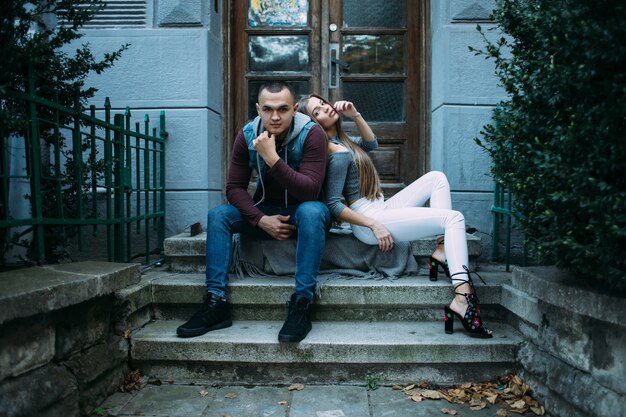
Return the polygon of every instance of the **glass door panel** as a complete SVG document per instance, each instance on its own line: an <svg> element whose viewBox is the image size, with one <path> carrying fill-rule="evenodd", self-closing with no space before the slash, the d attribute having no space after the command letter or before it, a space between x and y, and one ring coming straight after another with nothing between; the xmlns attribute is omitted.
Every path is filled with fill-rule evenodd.
<svg viewBox="0 0 626 417"><path fill-rule="evenodd" d="M343 28L353 28L357 27L364 28L371 28L380 27L384 28L393 27L404 27L406 11L405 8L405 1L401 0L388 0L384 1L376 0L343 0Z"/></svg>
<svg viewBox="0 0 626 417"><path fill-rule="evenodd" d="M248 59L249 67L249 71L258 71L262 72L275 71L283 71L304 72L309 71L309 38L305 35L258 35L249 37L249 54Z"/></svg>
<svg viewBox="0 0 626 417"><path fill-rule="evenodd" d="M396 81L344 81L343 84L344 97L348 100L353 102L358 106L358 110L369 123L376 122L400 122L405 120L404 105L404 83Z"/></svg>
<svg viewBox="0 0 626 417"><path fill-rule="evenodd" d="M404 74L404 37L401 35L345 35L343 38L343 49L342 47L343 60L350 65L349 70L351 74Z"/></svg>

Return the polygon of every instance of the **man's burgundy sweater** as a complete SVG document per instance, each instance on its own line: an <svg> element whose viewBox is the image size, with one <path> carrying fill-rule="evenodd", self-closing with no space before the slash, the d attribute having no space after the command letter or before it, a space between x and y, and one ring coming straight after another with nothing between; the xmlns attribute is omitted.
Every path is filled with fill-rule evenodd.
<svg viewBox="0 0 626 417"><path fill-rule="evenodd" d="M278 152L281 158L273 167L266 170L263 180L265 191L265 202L282 205L287 204L291 205L303 202L320 200L320 195L324 181L327 159L327 139L325 134L319 126L313 126L310 130L304 143L302 157L298 171L291 168L282 158L282 152ZM254 206L255 202L247 190L252 173L249 163L250 156L242 129L240 130L235 139L230 160L226 191L228 201L237 208L252 226L256 226L264 213Z"/></svg>

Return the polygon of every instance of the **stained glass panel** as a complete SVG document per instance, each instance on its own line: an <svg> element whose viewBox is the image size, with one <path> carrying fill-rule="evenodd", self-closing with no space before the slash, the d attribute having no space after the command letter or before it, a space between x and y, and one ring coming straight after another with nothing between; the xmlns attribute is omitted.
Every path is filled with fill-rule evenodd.
<svg viewBox="0 0 626 417"><path fill-rule="evenodd" d="M308 24L308 14L309 4L308 0L250 0L248 11L248 23L250 27L284 26L295 27L306 27Z"/></svg>

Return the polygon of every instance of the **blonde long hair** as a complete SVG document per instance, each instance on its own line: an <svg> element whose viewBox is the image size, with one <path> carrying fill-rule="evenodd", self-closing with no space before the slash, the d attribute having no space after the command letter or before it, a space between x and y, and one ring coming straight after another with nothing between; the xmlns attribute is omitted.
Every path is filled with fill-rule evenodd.
<svg viewBox="0 0 626 417"><path fill-rule="evenodd" d="M361 195L370 200L374 200L380 197L382 193L379 176L371 158L359 145L353 142L343 130L341 124L341 118L339 118L335 125L339 142L349 150L357 167L359 182L359 190ZM309 116L316 121L313 115L308 113L307 109L307 105L310 99L314 97L319 99L327 103L331 102L316 94L309 94L301 99L298 103L298 111Z"/></svg>

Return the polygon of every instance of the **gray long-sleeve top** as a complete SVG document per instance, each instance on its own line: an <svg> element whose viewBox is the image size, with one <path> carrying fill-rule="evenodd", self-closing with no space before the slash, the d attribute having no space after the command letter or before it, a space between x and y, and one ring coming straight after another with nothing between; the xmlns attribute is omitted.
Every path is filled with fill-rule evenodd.
<svg viewBox="0 0 626 417"><path fill-rule="evenodd" d="M336 218L347 207L342 200L342 196L347 201L355 201L362 197L359 191L359 186L358 169L352 155L348 150L344 152L336 152L329 155L324 188L325 200L331 214ZM378 144L377 139L370 141L365 141L359 137L350 137L351 140L360 146L367 152L377 148ZM328 139L334 143L341 144L336 137Z"/></svg>

